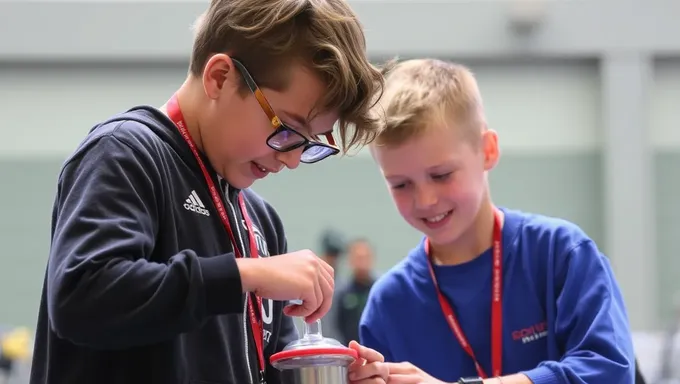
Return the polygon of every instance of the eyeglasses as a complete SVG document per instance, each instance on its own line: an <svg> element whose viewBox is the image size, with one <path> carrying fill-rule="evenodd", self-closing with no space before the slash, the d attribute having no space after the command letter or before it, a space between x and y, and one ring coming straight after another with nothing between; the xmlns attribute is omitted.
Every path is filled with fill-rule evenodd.
<svg viewBox="0 0 680 384"><path fill-rule="evenodd" d="M311 140L295 129L282 122L276 114L261 90L243 64L237 60L232 58L232 61L243 77L248 87L253 93L264 112L270 121L274 131L267 139L267 145L273 149L280 152L288 152L299 148L304 147L301 158L301 162L309 164L318 162L330 156L338 154L339 150L331 133L327 133L323 134L329 143L324 143L317 140L317 137L312 138Z"/></svg>

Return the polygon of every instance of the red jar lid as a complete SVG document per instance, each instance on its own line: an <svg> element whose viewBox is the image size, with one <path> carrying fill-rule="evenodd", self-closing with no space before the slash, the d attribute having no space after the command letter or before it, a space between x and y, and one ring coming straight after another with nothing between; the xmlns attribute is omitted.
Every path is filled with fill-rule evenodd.
<svg viewBox="0 0 680 384"><path fill-rule="evenodd" d="M321 327L320 322L318 322L310 324L305 324L305 333L303 337L288 344L282 351L275 354L270 357L270 363L276 368L280 370L314 366L348 366L358 359L358 352L343 345L336 340L323 337L321 333Z"/></svg>

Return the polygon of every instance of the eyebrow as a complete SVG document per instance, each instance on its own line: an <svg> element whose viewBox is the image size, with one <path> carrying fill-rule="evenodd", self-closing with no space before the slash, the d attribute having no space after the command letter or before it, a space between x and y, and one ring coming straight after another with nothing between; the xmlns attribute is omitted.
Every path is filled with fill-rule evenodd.
<svg viewBox="0 0 680 384"><path fill-rule="evenodd" d="M281 111L282 114L299 124L303 127L311 134L311 127L309 126L309 122L307 118L305 118L299 114L295 113L296 112ZM328 130L314 135L320 136L334 133L335 127Z"/></svg>
<svg viewBox="0 0 680 384"><path fill-rule="evenodd" d="M429 172L439 172L451 170L455 170L458 166L456 162L455 164L441 164L434 166L429 167L424 171ZM384 175L384 178L389 181L402 181L402 179L408 179L408 176L395 174L393 175Z"/></svg>
<svg viewBox="0 0 680 384"><path fill-rule="evenodd" d="M307 119L299 114L295 113L296 112L281 111L285 116L291 119L295 122L309 130L309 123Z"/></svg>
<svg viewBox="0 0 680 384"><path fill-rule="evenodd" d="M438 172L449 171L453 169L458 168L458 164L456 163L453 163L449 164L440 164L436 166L431 167L426 170L429 172Z"/></svg>
<svg viewBox="0 0 680 384"><path fill-rule="evenodd" d="M405 178L406 178L405 176L397 175L385 175L384 178L388 181L392 182L396 181L400 181Z"/></svg>

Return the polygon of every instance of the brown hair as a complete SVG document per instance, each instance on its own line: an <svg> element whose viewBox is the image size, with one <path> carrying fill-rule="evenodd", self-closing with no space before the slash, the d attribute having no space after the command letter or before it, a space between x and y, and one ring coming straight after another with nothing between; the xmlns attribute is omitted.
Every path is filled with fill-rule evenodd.
<svg viewBox="0 0 680 384"><path fill-rule="evenodd" d="M353 146L362 146L371 142L377 134L378 120L370 111L382 92L383 78L379 70L369 63L366 54L366 44L362 26L345 0L212 0L208 10L197 20L196 33L190 66L190 73L195 76L201 76L206 63L213 54L228 53L243 62L260 87L281 91L287 88L289 80L288 72L293 63L300 63L308 67L325 82L328 91L318 107L321 111L335 110L339 112L340 141L345 153Z"/></svg>
<svg viewBox="0 0 680 384"><path fill-rule="evenodd" d="M412 138L417 136L438 123L448 126L454 125L457 129L462 128L461 133L469 138L479 139L484 122L483 103L477 83L471 71L463 65L435 59L414 59L401 62L394 60L384 65L385 85L384 93L377 106L383 118L379 134L374 144L378 146L397 146Z"/></svg>

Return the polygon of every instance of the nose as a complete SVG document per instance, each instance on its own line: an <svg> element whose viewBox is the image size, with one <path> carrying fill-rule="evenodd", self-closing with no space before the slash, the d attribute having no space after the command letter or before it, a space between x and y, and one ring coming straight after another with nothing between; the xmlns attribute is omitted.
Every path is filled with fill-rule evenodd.
<svg viewBox="0 0 680 384"><path fill-rule="evenodd" d="M415 193L414 200L416 209L426 209L431 207L437 204L438 198L435 189L426 185L422 185L415 188Z"/></svg>
<svg viewBox="0 0 680 384"><path fill-rule="evenodd" d="M298 167L301 161L302 152L304 151L304 147L301 147L294 150L286 152L276 152L275 157L279 163L286 167L290 169L294 169Z"/></svg>

